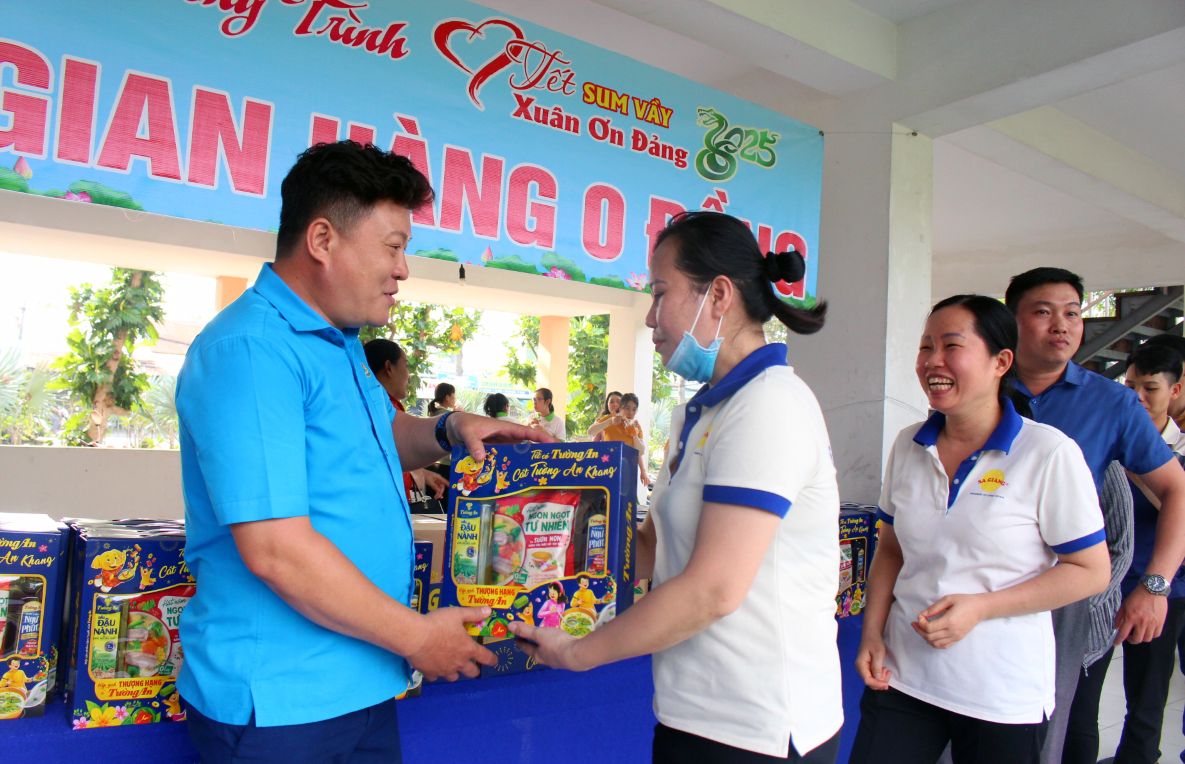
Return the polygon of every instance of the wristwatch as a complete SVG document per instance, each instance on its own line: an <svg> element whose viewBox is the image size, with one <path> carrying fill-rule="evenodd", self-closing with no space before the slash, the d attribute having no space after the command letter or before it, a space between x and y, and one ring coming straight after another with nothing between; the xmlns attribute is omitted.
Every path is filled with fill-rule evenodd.
<svg viewBox="0 0 1185 764"><path fill-rule="evenodd" d="M1140 577L1140 582L1146 591L1154 595L1163 596L1167 597L1170 591L1170 586L1168 581L1162 576L1154 574L1147 574Z"/></svg>

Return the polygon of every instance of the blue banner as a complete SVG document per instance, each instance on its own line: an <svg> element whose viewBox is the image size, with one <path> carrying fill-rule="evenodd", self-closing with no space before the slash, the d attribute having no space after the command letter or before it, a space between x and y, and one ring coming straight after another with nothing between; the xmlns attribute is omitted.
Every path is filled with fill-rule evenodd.
<svg viewBox="0 0 1185 764"><path fill-rule="evenodd" d="M437 201L414 215L413 254L630 289L644 289L653 240L672 214L684 209L717 209L747 220L764 250L799 249L809 264L803 281L777 285L783 298L811 303L815 292L823 140L817 128L580 41L461 0L422 2L323 0L42 0L3 3L0 45L0 188L269 231L277 227L280 182L299 152L315 142L351 137L408 155L431 179Z"/></svg>

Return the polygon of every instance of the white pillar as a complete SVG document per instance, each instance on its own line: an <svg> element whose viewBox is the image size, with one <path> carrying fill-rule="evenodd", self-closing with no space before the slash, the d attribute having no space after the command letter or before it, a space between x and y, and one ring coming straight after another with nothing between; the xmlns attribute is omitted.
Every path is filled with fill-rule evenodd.
<svg viewBox="0 0 1185 764"><path fill-rule="evenodd" d="M651 376L654 348L651 338L651 330L645 326L645 316L649 306L645 304L636 308L624 308L611 310L609 314L609 341L606 380L606 390L602 392L602 396L610 390L635 393L639 399L638 420L648 425L652 412L652 380Z"/></svg>
<svg viewBox="0 0 1185 764"><path fill-rule="evenodd" d="M850 122L825 139L818 296L830 304L826 327L815 336L790 338L790 361L818 396L827 422L843 500L873 503L878 499L884 462L898 430L925 417L927 403L914 374L917 344L931 298L932 141L899 125L879 121L870 123Z"/></svg>
<svg viewBox="0 0 1185 764"><path fill-rule="evenodd" d="M536 380L538 386L549 388L553 394L553 402L557 415L564 416L567 408L567 387L569 352L569 318L565 316L541 316L540 321L539 346L537 355L538 361Z"/></svg>

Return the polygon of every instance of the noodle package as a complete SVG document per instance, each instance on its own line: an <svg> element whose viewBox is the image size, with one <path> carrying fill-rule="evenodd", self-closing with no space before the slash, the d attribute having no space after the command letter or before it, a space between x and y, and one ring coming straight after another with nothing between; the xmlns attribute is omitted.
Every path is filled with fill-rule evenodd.
<svg viewBox="0 0 1185 764"><path fill-rule="evenodd" d="M622 443L489 445L485 461L475 462L462 447L454 450L452 485L454 492L449 514L440 605L490 606L491 616L470 628L499 657L499 665L482 674L519 672L533 667L510 637L509 624L517 620L548 628L558 628L578 637L590 633L632 602L634 530L636 503L636 451Z"/></svg>

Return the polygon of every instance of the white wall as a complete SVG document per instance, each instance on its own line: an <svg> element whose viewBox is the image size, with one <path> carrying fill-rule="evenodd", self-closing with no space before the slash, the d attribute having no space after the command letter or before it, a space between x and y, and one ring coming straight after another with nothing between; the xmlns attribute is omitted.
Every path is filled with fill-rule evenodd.
<svg viewBox="0 0 1185 764"><path fill-rule="evenodd" d="M105 518L181 518L184 512L181 494L180 460L178 451L24 446L0 446L0 511L42 513L57 517L67 516Z"/></svg>

